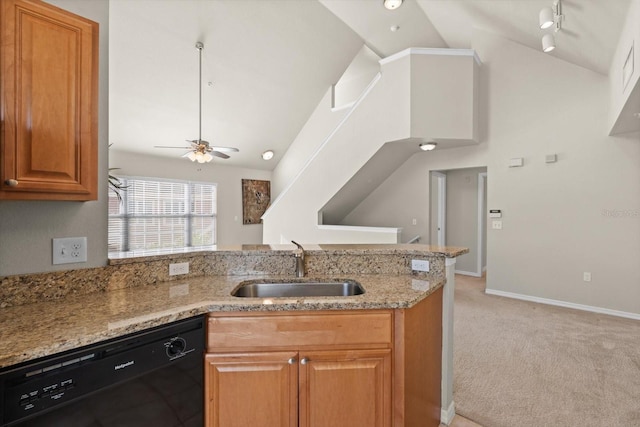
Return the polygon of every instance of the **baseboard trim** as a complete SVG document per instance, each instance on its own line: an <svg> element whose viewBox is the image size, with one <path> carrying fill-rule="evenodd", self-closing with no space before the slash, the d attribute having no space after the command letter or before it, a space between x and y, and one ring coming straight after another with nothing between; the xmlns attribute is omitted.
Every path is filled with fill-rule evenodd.
<svg viewBox="0 0 640 427"><path fill-rule="evenodd" d="M482 277L482 275L478 273L459 270L455 270L455 274L459 274L469 276L478 277Z"/></svg>
<svg viewBox="0 0 640 427"><path fill-rule="evenodd" d="M526 295L490 289L486 288L485 292L486 294L499 296L516 299L544 304L557 306L574 309L591 312L638 320L640 320L640 314L615 310L599 307L573 303L569 302Z"/></svg>
<svg viewBox="0 0 640 427"><path fill-rule="evenodd" d="M449 406L448 408L441 408L441 420L440 420L442 424L449 425L452 421L455 415L455 405L454 401L452 401Z"/></svg>

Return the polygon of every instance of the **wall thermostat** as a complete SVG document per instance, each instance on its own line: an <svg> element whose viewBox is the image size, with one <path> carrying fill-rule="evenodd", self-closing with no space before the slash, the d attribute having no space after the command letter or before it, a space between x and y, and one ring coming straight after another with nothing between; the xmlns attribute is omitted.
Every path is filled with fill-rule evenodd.
<svg viewBox="0 0 640 427"><path fill-rule="evenodd" d="M489 217L492 218L500 218L502 217L501 210L494 209L490 209L492 210L489 210Z"/></svg>

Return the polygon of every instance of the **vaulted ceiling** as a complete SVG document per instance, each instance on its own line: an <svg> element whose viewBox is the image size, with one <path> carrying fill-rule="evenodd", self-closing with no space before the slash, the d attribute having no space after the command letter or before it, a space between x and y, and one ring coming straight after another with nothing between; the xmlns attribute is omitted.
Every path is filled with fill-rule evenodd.
<svg viewBox="0 0 640 427"><path fill-rule="evenodd" d="M109 44L110 140L112 149L175 157L177 162L186 150L153 148L157 145L181 146L198 137L198 51L194 48L197 41L204 42L203 59L202 138L215 145L237 147L240 151L227 160L214 159L213 165L219 162L235 166L272 170L330 86L335 84L364 43L383 58L408 47L436 47L471 48L474 28L488 31L538 50L543 32L538 28L538 11L551 5L553 0L406 0L400 8L389 12L379 0L110 0ZM556 35L557 48L550 55L606 75L631 0L563 0L564 23L562 31ZM269 148L276 152L274 159L265 162L259 155Z"/></svg>

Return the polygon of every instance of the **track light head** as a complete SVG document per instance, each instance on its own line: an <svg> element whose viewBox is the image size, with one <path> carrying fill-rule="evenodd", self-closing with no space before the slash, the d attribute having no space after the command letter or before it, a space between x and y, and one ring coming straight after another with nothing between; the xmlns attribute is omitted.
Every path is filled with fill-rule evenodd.
<svg viewBox="0 0 640 427"><path fill-rule="evenodd" d="M543 52L548 53L554 50L556 46L555 45L555 40L552 34L545 34L542 38L542 44Z"/></svg>
<svg viewBox="0 0 640 427"><path fill-rule="evenodd" d="M541 10L539 14L539 24L541 29L545 29L549 28L554 25L555 21L554 20L554 12L551 7L546 7Z"/></svg>

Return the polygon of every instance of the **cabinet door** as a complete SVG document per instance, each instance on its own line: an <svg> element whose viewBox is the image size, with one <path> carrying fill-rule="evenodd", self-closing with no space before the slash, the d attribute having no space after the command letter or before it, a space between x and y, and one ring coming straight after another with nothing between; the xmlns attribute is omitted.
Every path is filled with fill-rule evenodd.
<svg viewBox="0 0 640 427"><path fill-rule="evenodd" d="M2 28L0 33L1 51L0 114L2 118L2 131L0 137L0 199L97 200L97 162L98 24L42 2L30 0L1 0L0 13Z"/></svg>
<svg viewBox="0 0 640 427"><path fill-rule="evenodd" d="M300 427L385 427L391 425L391 349L377 350L300 352Z"/></svg>
<svg viewBox="0 0 640 427"><path fill-rule="evenodd" d="M259 353L225 354L207 354L205 366L205 418L207 427L298 427L298 365L296 352L265 352Z"/></svg>

